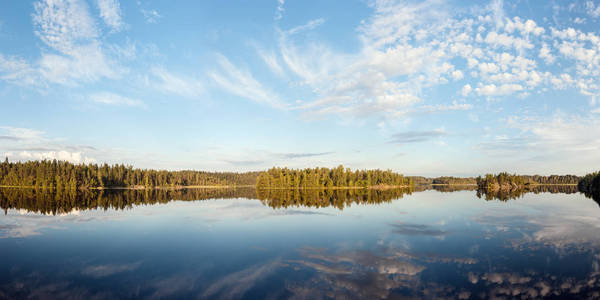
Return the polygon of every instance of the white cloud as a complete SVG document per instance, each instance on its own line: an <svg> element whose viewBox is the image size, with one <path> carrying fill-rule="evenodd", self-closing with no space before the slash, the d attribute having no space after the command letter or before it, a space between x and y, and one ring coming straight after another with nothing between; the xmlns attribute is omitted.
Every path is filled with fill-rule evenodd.
<svg viewBox="0 0 600 300"><path fill-rule="evenodd" d="M212 72L209 75L219 86L230 93L259 103L264 104L277 108L286 108L287 105L283 103L278 95L264 87L259 81L255 79L249 71L240 69L231 63L225 56L218 54L217 56L217 60L221 68L221 72Z"/></svg>
<svg viewBox="0 0 600 300"><path fill-rule="evenodd" d="M313 35L303 36L308 30L318 30L326 19L318 18L287 30L276 30L280 37L276 47L259 48L258 54L270 70L293 88L304 89L303 97L293 107L307 114L373 115L378 114L393 118L420 111L413 106L422 101L427 108L429 89L444 85L465 97L502 97L517 94L522 97L551 90L572 88L591 98L600 95L600 40L596 34L569 27L554 27L525 18L506 15L503 1L495 1L475 12L481 15L469 15L463 10L458 10L441 0L414 2L381 0L368 2L374 13L361 22L357 29L358 50L346 52L314 39ZM33 22L36 34L44 44L40 57L36 62L0 54L0 79L14 84L46 86L50 84L76 85L123 78L130 70L121 65L124 59L135 59L135 52L122 56L118 46L109 45L96 26L101 20L116 32L125 26L118 0L96 0L100 13L94 20L85 1L73 0L47 0L34 3ZM281 108L291 108L292 104L285 104L280 94L257 77L259 73L241 67L220 56L217 70L207 74L220 88L254 101ZM204 93L205 84L198 78L183 76L162 68L151 68L148 82L162 92L189 97L198 97ZM139 8L148 22L154 22L162 16L154 10L146 10ZM280 19L284 10L284 0L278 0L275 20ZM589 1L585 7L592 13L599 9L597 5ZM449 100L440 106L453 107ZM559 66L573 66L557 70ZM460 84L461 79L471 84Z"/></svg>
<svg viewBox="0 0 600 300"><path fill-rule="evenodd" d="M407 41L411 35L424 34L434 34L440 31L440 25L444 24L448 19L448 14L445 6L441 1L431 0L415 4L391 1L375 1L372 5L375 11L373 16L359 28L362 33L361 38L365 44L374 48L378 48Z"/></svg>
<svg viewBox="0 0 600 300"><path fill-rule="evenodd" d="M276 55L272 52L266 52L265 50L259 49L257 51L259 55L272 72L280 76L284 76L284 72L283 68L280 64Z"/></svg>
<svg viewBox="0 0 600 300"><path fill-rule="evenodd" d="M34 9L33 20L36 27L36 35L45 43L50 47L64 54L68 55L72 54L77 45L83 42L88 42L98 36L97 30L94 24L94 20L90 17L87 6L84 2L73 0L47 0L34 3Z"/></svg>
<svg viewBox="0 0 600 300"><path fill-rule="evenodd" d="M358 38L362 43L360 49L353 53L345 53L334 50L325 44L314 41L303 44L297 43L297 36L306 30L312 30L323 23L321 18L282 32L278 52L258 53L272 72L287 80L295 87L305 87L313 93L314 98L303 99L295 108L312 115L319 114L360 115L382 114L389 117L404 117L407 113L416 112L411 106L421 101L423 90L463 79L469 75L477 88L463 84L460 94L467 96L503 97L518 93L520 97L528 97L537 87L547 88L557 76L549 71L539 71L536 59L543 59L550 65L558 59L554 54L562 43L548 44L549 35L564 35L574 39L582 35L572 29L564 33L553 28L547 29L532 20L506 16L502 1L494 1L479 18L455 14L451 8L441 1L431 0L419 3L410 3L394 1L378 1L370 2L375 14L362 22L358 29ZM568 52L572 57L589 63L593 62L594 49L588 48ZM586 95L595 95L593 80L581 81L579 89ZM467 75L459 66L461 58L471 70ZM590 67L579 67L578 73L594 74ZM594 36L585 35L584 40L594 44ZM443 104L450 107L454 104Z"/></svg>
<svg viewBox="0 0 600 300"><path fill-rule="evenodd" d="M359 115L383 114L392 117L402 116L410 110L410 106L421 101L419 95L422 88L448 82L449 79L459 80L464 75L461 70L456 70L453 64L445 60L445 53L426 36L416 45L408 42L412 33L422 36L422 31L413 32L419 25L431 27L433 32L444 26L441 9L431 9L439 3L431 1L414 6L381 1L372 3L376 14L360 26L359 30L362 47L360 51L352 54L340 53L321 43L316 43L300 46L287 34L283 34L280 43L280 54L283 62L292 75L300 79L299 84L310 88L315 96L315 100L305 101L297 107L312 115L324 114ZM457 33L457 39L461 40L466 38L464 34ZM407 80L398 80L399 75Z"/></svg>
<svg viewBox="0 0 600 300"><path fill-rule="evenodd" d="M293 107L308 115L331 114L357 116L381 115L392 118L403 117L420 110L413 107L416 103L428 101L422 97L428 93L427 89L444 85L458 89L457 93L465 96L505 97L515 94L522 98L560 88L577 88L584 96L595 97L600 95L600 53L600 38L591 32L583 32L571 28L559 29L539 24L535 20L506 15L503 1L495 1L477 12L482 15L467 15L465 11L451 7L445 1L435 0L413 2L381 0L369 2L374 14L363 20L357 29L360 45L355 52L342 52L309 36L301 36L306 30L314 30L323 23L324 19L317 19L288 30L279 31L280 37L277 51L257 51L270 70L294 88L303 88L310 93ZM240 94L245 88L235 87L234 81L214 72L210 75L221 86ZM247 71L241 71L235 67L234 73L244 73L263 94L254 98L264 98L264 92L271 90L258 81ZM558 72L554 68L557 62L561 65L576 62L576 67ZM455 81L468 80L470 84L460 85ZM438 104L454 108L454 103ZM542 59L546 64L537 65Z"/></svg>
<svg viewBox="0 0 600 300"><path fill-rule="evenodd" d="M40 84L39 75L40 77L38 70L23 59L15 57L6 57L0 53L0 79L14 84L28 86L36 86Z"/></svg>
<svg viewBox="0 0 600 300"><path fill-rule="evenodd" d="M111 30L117 32L123 29L125 25L122 19L121 13L120 4L118 0L97 0L97 4L100 11L100 17L104 20L105 24L111 28Z"/></svg>
<svg viewBox="0 0 600 300"><path fill-rule="evenodd" d="M274 18L275 21L280 20L283 16L285 0L277 0L277 5L278 3L276 10Z"/></svg>
<svg viewBox="0 0 600 300"><path fill-rule="evenodd" d="M593 1L589 0L590 1L586 1L585 5L587 13L591 16L595 18L596 18L600 17L600 4L596 5Z"/></svg>
<svg viewBox="0 0 600 300"><path fill-rule="evenodd" d="M295 27L292 28L286 31L287 35L291 35L299 33L306 31L313 30L321 25L325 23L325 19L322 18L311 20L305 24Z"/></svg>
<svg viewBox="0 0 600 300"><path fill-rule="evenodd" d="M142 101L137 99L133 99L116 94L108 92L102 92L100 93L93 94L89 96L92 101L97 103L110 105L121 106L141 107L142 108L147 107Z"/></svg>
<svg viewBox="0 0 600 300"><path fill-rule="evenodd" d="M39 63L39 67L38 71L45 80L54 83L69 85L75 85L81 82L93 82L104 78L115 79L120 78L127 70L119 66L107 56L98 42L93 42L88 44L75 47L70 51L70 55L59 55L47 53L43 53Z"/></svg>
<svg viewBox="0 0 600 300"><path fill-rule="evenodd" d="M566 88L575 84L575 82L571 76L569 74L563 73L558 76L554 77L551 78L551 82L554 88L558 90L561 90Z"/></svg>
<svg viewBox="0 0 600 300"><path fill-rule="evenodd" d="M452 72L452 76L454 80L460 80L464 78L464 76L463 72L459 70L456 70Z"/></svg>
<svg viewBox="0 0 600 300"><path fill-rule="evenodd" d="M479 87L475 88L475 92L479 95L484 96L503 96L512 94L515 92L524 91L524 86L517 84L504 84L497 86L494 84L487 85L483 85Z"/></svg>
<svg viewBox="0 0 600 300"><path fill-rule="evenodd" d="M3 130L2 134L0 134L0 138L11 140L20 141L37 140L41 139L45 132L41 131L27 128L22 128L6 126L0 126L0 130Z"/></svg>
<svg viewBox="0 0 600 300"><path fill-rule="evenodd" d="M555 57L551 54L551 50L550 49L546 43L545 42L542 46L542 47L539 52L539 57L545 60L547 62L545 63L551 64L555 61Z"/></svg>
<svg viewBox="0 0 600 300"><path fill-rule="evenodd" d="M548 121L540 121L536 123L518 123L513 125L530 132L539 138L541 143L546 147L553 150L574 153L578 153L597 154L600 149L600 131L595 129L600 128L600 120L590 117L589 118L578 116L565 116L557 115Z"/></svg>
<svg viewBox="0 0 600 300"><path fill-rule="evenodd" d="M527 35L532 34L538 36L544 33L545 29L541 27L537 26L536 22L532 20L528 20L523 23L519 17L514 17L516 18L506 20L506 24L504 30L509 33L513 33L515 31L519 31L523 35Z"/></svg>
<svg viewBox="0 0 600 300"><path fill-rule="evenodd" d="M514 37L503 33L499 33L492 31L487 34L485 38L485 42L492 45L497 46L502 46L506 48L514 48L519 51L526 49L531 49L535 46L532 43L525 39Z"/></svg>
<svg viewBox="0 0 600 300"><path fill-rule="evenodd" d="M159 20L158 19L162 18L162 14L161 16L156 10L152 9L141 9L140 11L144 17L145 21L148 23L155 23Z"/></svg>
<svg viewBox="0 0 600 300"><path fill-rule="evenodd" d="M473 104L463 103L458 103L457 101L453 101L451 105L444 105L440 104L436 105L426 105L422 106L422 109L427 112L435 112L454 111L465 110L469 110L473 108Z"/></svg>
<svg viewBox="0 0 600 300"><path fill-rule="evenodd" d="M505 18L506 20L505 13L503 7L503 0L492 0L489 6L490 9L493 15L494 23L495 21L496 28L502 27L504 24Z"/></svg>
<svg viewBox="0 0 600 300"><path fill-rule="evenodd" d="M78 147L62 145L51 139L47 138L45 132L38 130L28 128L24 128L5 126L0 126L0 156L7 157L11 160L33 160L52 159L65 160L77 163L86 163L95 161L95 159L87 156L84 150L90 150L90 147Z"/></svg>
<svg viewBox="0 0 600 300"><path fill-rule="evenodd" d="M5 153L5 156L12 160L24 161L31 160L59 160L68 161L74 163L92 163L96 162L96 159L89 157L85 156L83 152L73 152L65 150L58 151L18 151L14 152L10 151Z"/></svg>
<svg viewBox="0 0 600 300"><path fill-rule="evenodd" d="M497 73L499 70L498 66L496 64L492 63L480 63L478 66L481 73Z"/></svg>
<svg viewBox="0 0 600 300"><path fill-rule="evenodd" d="M464 85L462 89L461 94L466 97L467 96L471 93L472 89L471 85L469 84L465 84L467 85Z"/></svg>
<svg viewBox="0 0 600 300"><path fill-rule="evenodd" d="M543 159L548 168L563 172L571 172L576 169L587 170L597 162L597 154L600 149L600 131L596 129L600 127L600 120L594 115L585 116L556 114L551 117L523 117L515 116L507 119L505 123L512 134L500 140L491 141L482 144L481 149L489 155L498 155L510 157L512 162L518 161L519 157L529 163L528 155ZM564 164L564 157L572 157L568 164ZM538 162L533 161L533 166L539 168Z"/></svg>
<svg viewBox="0 0 600 300"><path fill-rule="evenodd" d="M204 85L201 80L174 74L161 67L153 67L151 73L156 80L152 85L164 93L173 94L189 97L198 97L204 94Z"/></svg>
<svg viewBox="0 0 600 300"><path fill-rule="evenodd" d="M75 0L60 0L52 1L48 0L35 3L32 17L36 34L49 49L42 49L41 56L37 61L32 63L17 57L6 57L0 53L0 79L16 84L30 86L44 87L51 83L67 85L74 85L106 79L119 79L127 70L119 65L115 60L108 56L99 38L99 34L94 21L89 14L87 5L83 2Z"/></svg>

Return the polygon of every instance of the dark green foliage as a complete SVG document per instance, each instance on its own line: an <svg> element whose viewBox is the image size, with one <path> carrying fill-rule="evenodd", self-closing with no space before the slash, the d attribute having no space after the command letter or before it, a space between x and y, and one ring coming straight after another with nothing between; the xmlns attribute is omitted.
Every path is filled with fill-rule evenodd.
<svg viewBox="0 0 600 300"><path fill-rule="evenodd" d="M6 212L10 209L21 209L37 213L53 215L67 213L77 210L104 209L122 210L141 205L163 203L167 203L175 199L179 201L199 201L207 199L226 199L237 198L260 199L263 204L273 208L300 207L335 207L339 209L359 204L374 204L390 202L412 192L411 188L381 190L375 189L271 189L261 190L249 187L241 188L224 188L164 189L134 190L104 190L92 189L84 190L0 188L0 208Z"/></svg>
<svg viewBox="0 0 600 300"><path fill-rule="evenodd" d="M257 179L256 184L257 188L261 189L272 188L315 188L354 187L393 186L407 186L412 185L412 180L390 170L358 170L354 171L346 169L341 165L334 169L324 168L294 169L282 168L272 168L260 174Z"/></svg>
<svg viewBox="0 0 600 300"><path fill-rule="evenodd" d="M415 185L427 185L432 184L434 179L421 176L409 176L406 178L410 178Z"/></svg>
<svg viewBox="0 0 600 300"><path fill-rule="evenodd" d="M214 186L237 185L254 185L259 172L236 173L232 172L175 171L140 169L135 169L130 166L120 165L74 164L65 161L49 160L10 163L7 159L0 166L0 185L7 186L30 187L69 189L73 190L78 189L116 187L136 187L140 188L190 186Z"/></svg>
<svg viewBox="0 0 600 300"><path fill-rule="evenodd" d="M577 184L579 180L579 177L574 175L552 175L548 176L532 175L519 175L503 172L496 175L492 174L486 174L484 178L480 176L476 178L476 181L479 189L493 190L498 189L519 189L531 185L549 185L553 184L557 185L566 184Z"/></svg>
<svg viewBox="0 0 600 300"><path fill-rule="evenodd" d="M485 197L486 201L495 200L506 201L520 198L527 193L532 193L536 194L543 193L556 193L571 194L577 192L577 187L574 185L529 185L525 188L509 190L497 190L493 191L480 189L477 190L477 196L480 198Z"/></svg>
<svg viewBox="0 0 600 300"><path fill-rule="evenodd" d="M306 207L334 207L341 210L352 205L388 203L393 200L401 198L406 194L411 194L413 190L410 188L401 188L399 189L385 189L381 190L377 189L257 189L257 195L263 204L273 208Z"/></svg>
<svg viewBox="0 0 600 300"><path fill-rule="evenodd" d="M10 209L21 209L36 213L56 215L70 212L74 210L105 209L123 210L139 205L162 203L167 203L175 199L179 201L195 201L209 199L223 199L240 198L256 199L256 190L250 186L245 188L203 188L181 189L113 190L103 190L95 189L81 190L59 189L42 189L0 188L0 206L6 213Z"/></svg>
<svg viewBox="0 0 600 300"><path fill-rule="evenodd" d="M432 180L432 184L440 184L455 185L459 185L476 184L477 183L475 178L471 177L461 178L462 177L458 177L442 176L444 177L439 177L435 178Z"/></svg>
<svg viewBox="0 0 600 300"><path fill-rule="evenodd" d="M534 175L521 175L525 180L531 184L547 184L545 185L552 184L558 185L565 184L576 184L580 181L580 177L575 175L552 175L548 176Z"/></svg>
<svg viewBox="0 0 600 300"><path fill-rule="evenodd" d="M509 190L516 189L524 187L524 185L530 183L524 177L519 175L503 172L496 175L491 174L487 174L483 177L479 176L476 180L478 188L485 190Z"/></svg>
<svg viewBox="0 0 600 300"><path fill-rule="evenodd" d="M591 197L596 200L600 200L600 171L588 174L581 178L578 184L579 191L583 192L586 196Z"/></svg>
<svg viewBox="0 0 600 300"><path fill-rule="evenodd" d="M433 185L429 188L443 193L447 192L468 191L473 191L477 190L477 186L473 184L449 184L447 185ZM425 190L429 189L428 187L427 189L423 189Z"/></svg>

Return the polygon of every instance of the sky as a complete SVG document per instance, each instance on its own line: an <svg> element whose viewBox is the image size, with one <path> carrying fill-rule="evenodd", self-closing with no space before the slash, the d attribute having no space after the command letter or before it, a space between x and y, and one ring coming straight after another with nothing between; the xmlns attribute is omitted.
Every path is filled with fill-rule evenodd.
<svg viewBox="0 0 600 300"><path fill-rule="evenodd" d="M47 0L43 1L1 1L0 6L0 156L12 160L59 159L79 163L123 163L143 168L233 171L263 170L275 166L300 167L334 167L340 164L355 169L389 169L409 175L445 175L468 176L504 171L526 174L585 174L600 167L600 1L405 1L383 0L308 1L286 0L252 1L191 1Z"/></svg>

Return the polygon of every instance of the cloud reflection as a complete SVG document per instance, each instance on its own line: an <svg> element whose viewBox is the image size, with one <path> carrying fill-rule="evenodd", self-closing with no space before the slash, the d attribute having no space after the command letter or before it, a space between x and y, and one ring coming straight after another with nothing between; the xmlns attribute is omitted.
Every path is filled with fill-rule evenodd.
<svg viewBox="0 0 600 300"><path fill-rule="evenodd" d="M430 226L422 224L413 224L402 223L398 224L394 224L390 225L394 228L393 232L403 235L416 236L443 236L449 233L445 231L436 229Z"/></svg>
<svg viewBox="0 0 600 300"><path fill-rule="evenodd" d="M82 274L88 276L99 278L109 276L120 273L124 272L133 271L137 269L141 264L141 262L135 262L137 263L121 264L111 264L88 266L82 270Z"/></svg>

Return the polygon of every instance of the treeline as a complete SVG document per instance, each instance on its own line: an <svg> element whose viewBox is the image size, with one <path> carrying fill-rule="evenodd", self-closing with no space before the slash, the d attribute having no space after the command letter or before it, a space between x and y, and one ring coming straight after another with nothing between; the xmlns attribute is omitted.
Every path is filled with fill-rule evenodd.
<svg viewBox="0 0 600 300"><path fill-rule="evenodd" d="M476 182L479 189L492 190L507 190L522 189L528 186L535 185L557 185L578 184L580 177L573 175L552 175L548 176L532 175L519 175L504 172L497 174L487 174L483 177L480 176L476 178Z"/></svg>
<svg viewBox="0 0 600 300"><path fill-rule="evenodd" d="M531 184L554 185L561 185L570 184L577 185L581 177L574 175L552 175L548 176L534 175L520 175Z"/></svg>
<svg viewBox="0 0 600 300"><path fill-rule="evenodd" d="M500 177L507 177L504 175L517 176L524 182L524 184L540 185L559 184L557 185L570 184L576 185L581 177L573 175L552 175L548 176L536 175L513 175L506 173ZM419 185L441 184L450 185L469 185L471 184L476 185L478 181L476 177L462 177L444 176L431 178L420 176L408 176L413 180L414 184ZM482 179L486 179L487 175L495 177L499 175L492 174L488 174Z"/></svg>
<svg viewBox="0 0 600 300"><path fill-rule="evenodd" d="M484 178L480 176L476 178L477 185L479 189L490 191L505 190L514 190L523 188L528 182L524 177L519 175L503 172L496 175L490 174L486 174Z"/></svg>
<svg viewBox="0 0 600 300"><path fill-rule="evenodd" d="M435 177L413 176L409 176L406 178L410 178L415 185L430 185L434 184L441 185L439 184L448 185L467 185L476 184L476 179L473 177L457 177L447 176Z"/></svg>
<svg viewBox="0 0 600 300"><path fill-rule="evenodd" d="M272 168L259 174L256 183L257 189L288 188L320 188L349 187L397 186L408 186L412 185L412 180L390 170L357 170L353 171L341 165L334 169L325 168L290 169L286 168Z"/></svg>
<svg viewBox="0 0 600 300"><path fill-rule="evenodd" d="M75 164L65 161L50 160L19 162L10 162L6 159L0 166L0 185L7 186L67 189L75 190L80 189L118 187L136 187L140 188L167 187L202 186L254 185L259 172L236 173L232 172L177 171L143 169L139 169L121 164L110 165L106 164L101 165L95 164Z"/></svg>
<svg viewBox="0 0 600 300"><path fill-rule="evenodd" d="M471 177L459 177L444 176L440 177L437 177L432 180L432 184L436 184L455 185L468 185L475 184L477 183L475 178Z"/></svg>
<svg viewBox="0 0 600 300"><path fill-rule="evenodd" d="M578 184L579 191L583 192L586 196L591 197L595 199L600 199L600 171L588 174L581 178Z"/></svg>

